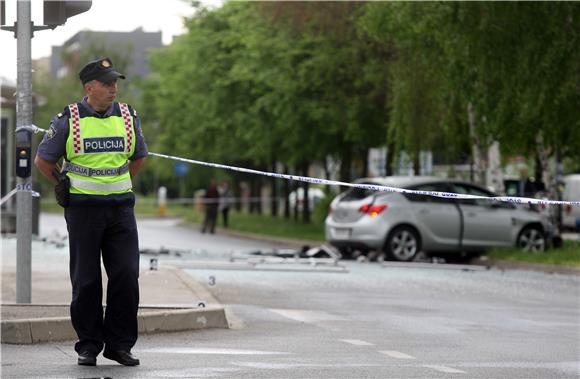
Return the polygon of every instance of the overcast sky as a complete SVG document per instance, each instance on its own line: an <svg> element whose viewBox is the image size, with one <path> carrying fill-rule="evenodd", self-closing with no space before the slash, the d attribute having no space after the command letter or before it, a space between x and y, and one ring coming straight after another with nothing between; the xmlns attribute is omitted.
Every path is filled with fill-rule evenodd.
<svg viewBox="0 0 580 379"><path fill-rule="evenodd" d="M51 55L51 47L61 45L67 40L81 30L106 31L132 31L141 26L147 32L162 31L163 44L169 44L174 36L184 33L182 18L193 15L193 9L186 0L93 0L91 9L87 12L75 16L67 20L66 24L53 30L36 31L32 40L32 60ZM12 32L0 31L0 77L16 84L17 43ZM32 14L32 21L37 25L43 25L43 0L31 0ZM16 19L16 0L6 0L6 23L11 26ZM222 4L224 0L203 0L202 3L214 7Z"/></svg>

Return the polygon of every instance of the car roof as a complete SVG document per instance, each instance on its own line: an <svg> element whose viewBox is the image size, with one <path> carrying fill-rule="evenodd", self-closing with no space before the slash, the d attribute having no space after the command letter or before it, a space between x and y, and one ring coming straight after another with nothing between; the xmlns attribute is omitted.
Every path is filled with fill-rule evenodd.
<svg viewBox="0 0 580 379"><path fill-rule="evenodd" d="M371 183L384 186L403 188L411 187L411 186L424 184L436 182L448 182L449 180L444 178L440 178L432 176L391 176L389 177L383 177L365 178L357 179L354 183Z"/></svg>
<svg viewBox="0 0 580 379"><path fill-rule="evenodd" d="M449 178L444 178L432 176L392 176L386 177L363 178L356 180L355 183L370 183L378 185L405 189L414 187L419 185L435 183L462 184L473 186L488 192L493 192L483 186L457 179Z"/></svg>

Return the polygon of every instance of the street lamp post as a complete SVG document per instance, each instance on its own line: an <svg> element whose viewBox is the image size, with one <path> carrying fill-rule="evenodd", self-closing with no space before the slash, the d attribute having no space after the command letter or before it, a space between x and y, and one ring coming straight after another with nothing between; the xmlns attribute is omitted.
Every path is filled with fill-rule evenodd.
<svg viewBox="0 0 580 379"><path fill-rule="evenodd" d="M12 26L5 26L5 0L0 0L0 22L2 30L14 31L17 41L17 102L16 106L17 120L15 154L17 182L17 205L16 209L17 223L16 292L16 303L31 303L31 253L32 231L32 189L31 178L32 133L29 128L32 124L32 74L31 41L34 31L54 28L65 23L67 18L88 11L91 7L92 1L88 0L76 1L44 1L44 23L48 25L34 26L31 17L31 0L17 0L17 22Z"/></svg>
<svg viewBox="0 0 580 379"><path fill-rule="evenodd" d="M32 105L31 82L32 71L31 58L31 40L32 36L31 13L31 3L27 1L17 1L17 14L18 26L16 31L17 47L17 110L16 155L17 187L17 219L16 296L17 303L31 303L31 245L32 223L32 199L30 174L31 170L31 132L20 128L32 125Z"/></svg>

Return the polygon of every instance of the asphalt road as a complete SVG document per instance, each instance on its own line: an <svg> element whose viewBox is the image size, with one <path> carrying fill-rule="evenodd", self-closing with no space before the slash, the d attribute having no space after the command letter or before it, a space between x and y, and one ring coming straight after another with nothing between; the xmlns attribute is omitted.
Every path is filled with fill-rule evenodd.
<svg viewBox="0 0 580 379"><path fill-rule="evenodd" d="M339 273L316 271L305 272L286 270L224 270L223 249L243 250L258 247L256 243L218 236L203 236L196 231L178 229L169 223L152 221L144 236L143 222L139 224L142 241L149 232L171 242L175 232L185 239L174 248L189 248L190 244L205 246L206 252L177 258L195 261L212 259L217 266L187 272L210 290L231 312L234 329L142 336L134 350L143 363L137 368L120 367L100 357L97 368L77 367L71 342L30 346L2 346L2 377L11 378L207 378L574 378L580 377L580 277L521 271L469 271L460 266L450 270L441 266L401 268L385 267L377 263L346 262L347 272ZM177 257L169 257L174 264Z"/></svg>
<svg viewBox="0 0 580 379"><path fill-rule="evenodd" d="M245 377L361 377L440 378L453 376L471 378L577 378L580 374L579 278L526 272L476 271L412 268L388 268L375 264L363 264L351 262L348 274L195 270L189 272L200 281L213 277L215 282L212 292L242 320L244 328L237 332L245 342L237 346L264 351L282 352L286 354L261 357L248 363L247 357L234 365L254 368L253 372L243 371Z"/></svg>

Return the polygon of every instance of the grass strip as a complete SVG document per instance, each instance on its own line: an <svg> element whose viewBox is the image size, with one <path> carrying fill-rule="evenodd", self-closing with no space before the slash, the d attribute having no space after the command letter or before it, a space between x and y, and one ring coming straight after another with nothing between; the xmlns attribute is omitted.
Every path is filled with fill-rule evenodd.
<svg viewBox="0 0 580 379"><path fill-rule="evenodd" d="M487 255L491 260L500 260L516 262L520 262L544 264L580 267L580 241L576 241L566 240L561 249L551 249L544 252L527 252L514 248L497 248L490 251Z"/></svg>

